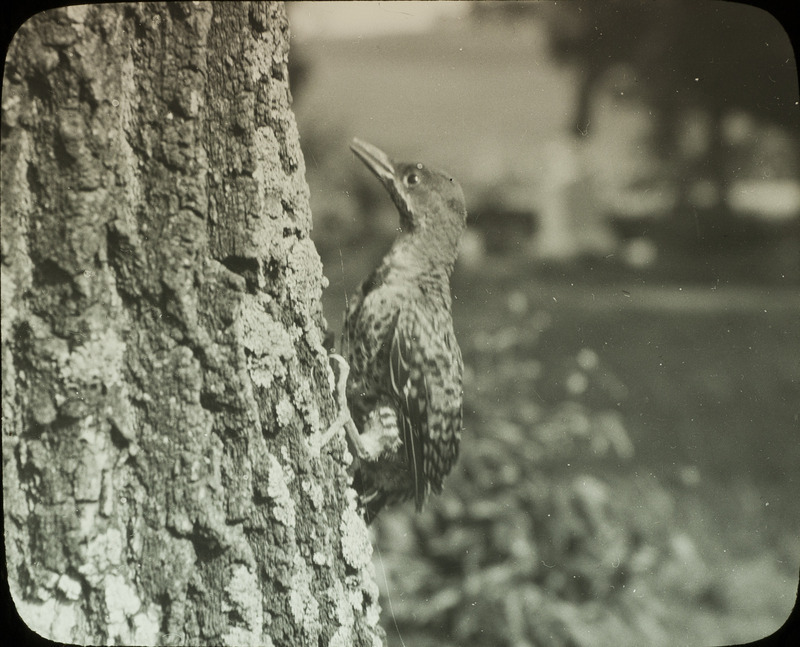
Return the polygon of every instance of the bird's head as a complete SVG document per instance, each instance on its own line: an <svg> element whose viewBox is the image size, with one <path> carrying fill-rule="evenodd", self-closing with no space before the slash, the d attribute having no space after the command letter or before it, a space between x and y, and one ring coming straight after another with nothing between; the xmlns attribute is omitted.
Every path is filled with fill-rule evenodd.
<svg viewBox="0 0 800 647"><path fill-rule="evenodd" d="M395 162L377 147L355 138L350 148L378 178L387 190L400 213L400 222L402 230L418 238L425 237L432 243L451 246L455 252L466 223L466 209L463 191L458 182L450 175L417 162Z"/></svg>

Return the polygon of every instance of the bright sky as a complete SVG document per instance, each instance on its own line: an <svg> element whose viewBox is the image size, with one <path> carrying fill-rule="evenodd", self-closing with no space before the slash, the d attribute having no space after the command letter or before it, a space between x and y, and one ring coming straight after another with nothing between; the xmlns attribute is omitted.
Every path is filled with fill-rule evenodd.
<svg viewBox="0 0 800 647"><path fill-rule="evenodd" d="M470 3L461 1L439 1L435 2L413 0L384 2L378 1L343 2L333 1L287 2L292 34L301 39L316 37L365 37L388 33L405 32L422 32L434 26L438 19L444 17L456 17L466 14Z"/></svg>

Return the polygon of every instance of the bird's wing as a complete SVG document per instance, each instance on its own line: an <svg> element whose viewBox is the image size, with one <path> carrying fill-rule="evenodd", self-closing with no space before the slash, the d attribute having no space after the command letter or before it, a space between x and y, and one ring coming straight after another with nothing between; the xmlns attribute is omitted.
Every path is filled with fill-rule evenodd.
<svg viewBox="0 0 800 647"><path fill-rule="evenodd" d="M412 317L405 317L401 314L397 319L393 332L389 355L391 389L400 406L398 422L409 465L415 484L415 501L417 510L421 510L425 498L427 483L424 473L424 454L423 439L427 433L430 398L427 381L423 370L425 361L418 335L420 331Z"/></svg>

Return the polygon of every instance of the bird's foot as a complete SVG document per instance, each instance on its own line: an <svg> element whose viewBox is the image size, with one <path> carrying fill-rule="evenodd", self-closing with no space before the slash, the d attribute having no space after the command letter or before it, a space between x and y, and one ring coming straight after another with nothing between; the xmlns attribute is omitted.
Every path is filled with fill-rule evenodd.
<svg viewBox="0 0 800 647"><path fill-rule="evenodd" d="M350 369L345 359L339 354L333 353L328 357L335 361L338 372L335 387L335 395L338 405L339 412L336 418L328 429L322 436L319 446L324 446L344 428L349 447L356 457L361 460L368 460L368 455L362 443L357 429L352 419L346 399L346 384ZM336 375L337 370L333 369Z"/></svg>

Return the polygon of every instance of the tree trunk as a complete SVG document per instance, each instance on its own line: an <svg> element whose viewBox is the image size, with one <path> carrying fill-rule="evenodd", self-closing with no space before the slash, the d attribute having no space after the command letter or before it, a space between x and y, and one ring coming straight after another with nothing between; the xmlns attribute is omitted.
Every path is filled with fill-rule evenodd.
<svg viewBox="0 0 800 647"><path fill-rule="evenodd" d="M309 236L311 213L287 79L288 25L281 3L178 3L74 6L37 15L19 30L9 50L3 92L2 155L2 366L5 539L10 590L20 616L36 632L61 642L143 644L373 645L381 642L370 543L347 482L345 442L339 437L320 448L320 436L335 413L330 370L322 343L322 266Z"/></svg>

